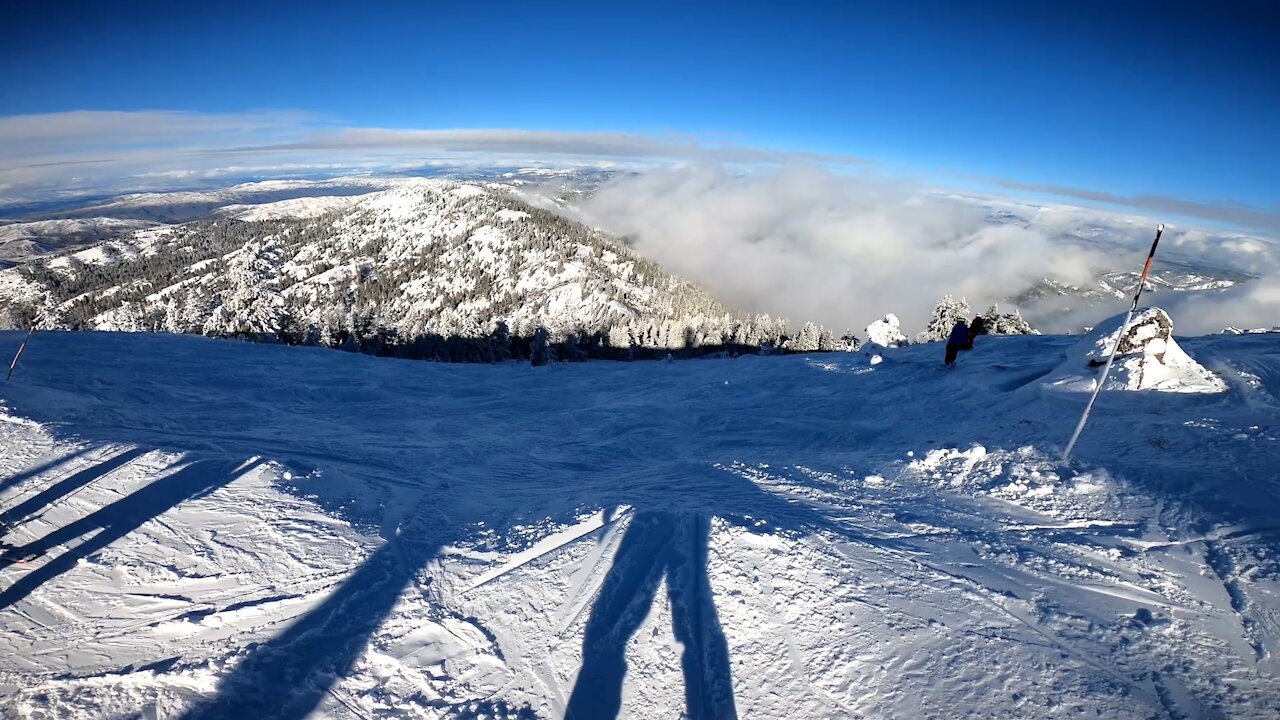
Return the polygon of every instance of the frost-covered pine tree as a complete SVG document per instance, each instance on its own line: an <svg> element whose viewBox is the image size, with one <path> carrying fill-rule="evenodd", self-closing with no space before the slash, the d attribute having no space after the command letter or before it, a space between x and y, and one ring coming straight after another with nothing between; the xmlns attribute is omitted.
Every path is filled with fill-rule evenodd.
<svg viewBox="0 0 1280 720"><path fill-rule="evenodd" d="M839 346L831 332L825 329L821 329L818 341L818 350L821 352L833 352L839 349Z"/></svg>
<svg viewBox="0 0 1280 720"><path fill-rule="evenodd" d="M1016 308L1010 313L1001 313L997 304L992 304L981 317L985 325L985 334L999 335L1040 334L1021 315Z"/></svg>
<svg viewBox="0 0 1280 720"><path fill-rule="evenodd" d="M837 345L837 350L844 351L855 351L859 349L861 345L861 341L851 330L847 329L841 337Z"/></svg>
<svg viewBox="0 0 1280 720"><path fill-rule="evenodd" d="M947 340L956 322L959 317L973 318L973 314L966 299L962 298L957 299L950 295L946 295L936 304L931 318L925 330L917 336L917 341L925 343Z"/></svg>
<svg viewBox="0 0 1280 720"><path fill-rule="evenodd" d="M609 347L616 350L628 350L632 345L631 334L628 325L621 324L617 324L610 327L607 334L607 342Z"/></svg>
<svg viewBox="0 0 1280 720"><path fill-rule="evenodd" d="M872 345L878 345L886 348L907 346L911 343L901 331L899 319L895 314L889 313L883 318L872 322L865 330L867 337L867 344Z"/></svg>
<svg viewBox="0 0 1280 720"><path fill-rule="evenodd" d="M179 334L185 332L182 322L182 306L177 293L170 293L165 301L164 307L163 324L162 328L164 332Z"/></svg>
<svg viewBox="0 0 1280 720"><path fill-rule="evenodd" d="M99 329L111 331L130 332L143 332L147 331L146 323L147 319L141 302L124 302L112 312L104 314L104 321Z"/></svg>
<svg viewBox="0 0 1280 720"><path fill-rule="evenodd" d="M197 288L187 288L184 293L180 306L179 318L175 321L181 332L192 333L201 333L212 312L213 305L207 293Z"/></svg>
<svg viewBox="0 0 1280 720"><path fill-rule="evenodd" d="M492 356L494 362L504 362L511 359L511 334L507 323L501 321L497 321L489 335Z"/></svg>
<svg viewBox="0 0 1280 720"><path fill-rule="evenodd" d="M227 276L230 288L222 293L222 303L212 325L206 323L206 333L264 341L277 338L284 309L284 300L279 291L272 283L280 258L279 248L271 243L250 243L239 252L228 267Z"/></svg>
<svg viewBox="0 0 1280 720"><path fill-rule="evenodd" d="M820 339L822 332L814 322L806 322L796 337L788 340L785 347L787 351L799 353L806 352L813 352L819 350Z"/></svg>

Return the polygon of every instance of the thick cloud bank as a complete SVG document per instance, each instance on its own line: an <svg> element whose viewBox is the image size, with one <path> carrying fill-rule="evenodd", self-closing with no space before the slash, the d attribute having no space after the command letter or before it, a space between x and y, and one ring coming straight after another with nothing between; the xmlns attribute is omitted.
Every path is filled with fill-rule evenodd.
<svg viewBox="0 0 1280 720"><path fill-rule="evenodd" d="M1175 321L1175 332L1182 335L1212 334L1228 327L1247 329L1280 327L1280 275L1259 279L1221 292L1205 293L1189 293L1170 304L1169 310Z"/></svg>
<svg viewBox="0 0 1280 720"><path fill-rule="evenodd" d="M1088 281L1091 267L1101 261L1098 252L1054 243L1046 232L994 219L989 208L894 182L837 176L812 167L788 167L776 172L733 175L715 167L685 167L628 177L602 189L584 207L589 221L631 238L640 253L705 286L729 304L751 311L780 313L795 321L813 319L832 329L860 329L889 311L898 314L909 333L923 327L934 303L945 293L966 297L974 307L1003 300L1047 276L1074 284Z"/></svg>
<svg viewBox="0 0 1280 720"><path fill-rule="evenodd" d="M588 221L630 238L639 252L706 287L725 302L748 311L782 314L793 321L815 320L834 330L860 329L889 312L898 314L908 334L922 329L936 300L945 294L966 297L975 310L1014 297L1047 278L1070 285L1096 288L1096 272L1140 269L1156 221L1070 207L977 201L887 180L840 176L809 166L792 166L773 172L733 174L721 168L689 166L626 177L601 189L583 208ZM1183 293L1159 299L1174 306L1179 333L1215 332L1226 326L1255 327L1280 324L1276 244L1259 238L1169 227L1161 259L1188 267L1203 266L1262 276L1229 292ZM1080 298L1041 303L1029 317L1047 331L1066 331L1092 324L1113 309L1081 306Z"/></svg>

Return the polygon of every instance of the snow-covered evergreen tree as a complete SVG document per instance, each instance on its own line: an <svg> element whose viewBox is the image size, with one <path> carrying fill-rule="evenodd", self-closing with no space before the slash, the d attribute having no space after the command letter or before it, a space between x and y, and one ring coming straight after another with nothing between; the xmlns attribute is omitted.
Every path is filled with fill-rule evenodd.
<svg viewBox="0 0 1280 720"><path fill-rule="evenodd" d="M917 336L917 341L922 343L942 341L947 340L958 318L963 317L972 320L973 314L966 299L962 298L957 299L950 295L945 295L936 305L925 330Z"/></svg>
<svg viewBox="0 0 1280 720"><path fill-rule="evenodd" d="M228 289L221 293L221 303L213 325L206 324L206 333L231 337L241 337L260 341L277 339L284 312L284 299L272 281L281 258L280 248L273 243L250 243L237 253L227 268Z"/></svg>
<svg viewBox="0 0 1280 720"><path fill-rule="evenodd" d="M821 333L817 325L811 322L807 322L801 329L797 336L788 340L786 344L786 349L790 352L813 352L818 350Z"/></svg>
<svg viewBox="0 0 1280 720"><path fill-rule="evenodd" d="M532 365L536 367L548 364L550 360L549 339L549 333L545 328L539 327L535 332L532 340L530 360Z"/></svg>
<svg viewBox="0 0 1280 720"><path fill-rule="evenodd" d="M846 329L845 333L840 338L836 348L839 351L857 351L861 346L861 341L851 330Z"/></svg>
<svg viewBox="0 0 1280 720"><path fill-rule="evenodd" d="M1011 313L1001 313L997 304L992 304L985 313L980 316L983 321L986 334L998 335L1040 334L1021 315L1016 308Z"/></svg>
<svg viewBox="0 0 1280 720"><path fill-rule="evenodd" d="M895 314L889 313L882 319L872 322L866 329L867 343L887 347L898 347L908 345L910 340L901 332L899 320Z"/></svg>
<svg viewBox="0 0 1280 720"><path fill-rule="evenodd" d="M839 350L840 348L832 333L825 329L821 329L818 341L818 351L823 352L833 352Z"/></svg>
<svg viewBox="0 0 1280 720"><path fill-rule="evenodd" d="M607 341L610 348L616 350L627 352L629 353L633 345L629 324L618 324L609 328L607 335Z"/></svg>

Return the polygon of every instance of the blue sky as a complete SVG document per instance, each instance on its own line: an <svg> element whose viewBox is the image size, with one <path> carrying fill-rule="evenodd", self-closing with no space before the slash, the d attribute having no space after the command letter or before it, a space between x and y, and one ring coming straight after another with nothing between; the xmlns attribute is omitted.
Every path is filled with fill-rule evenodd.
<svg viewBox="0 0 1280 720"><path fill-rule="evenodd" d="M79 110L182 111L184 118L221 117L215 130L183 128L181 140L155 141L142 129L108 149L110 130L97 134L98 150L249 145L307 141L317 132L367 128L415 130L487 128L694 138L697 143L866 158L888 169L1032 194L1046 192L1125 201L1140 196L1211 206L1247 205L1266 216L1280 215L1280 13L1267 2L1135 2L1015 3L943 1L888 3L334 3L65 3L6 3L0 14L8 36L0 49L0 116L45 115ZM61 162L58 144L85 151L94 137L58 137L27 165ZM270 127L238 133L236 117L266 112ZM0 141L22 149L22 131L0 129ZM76 131L93 136L93 123L80 122Z"/></svg>

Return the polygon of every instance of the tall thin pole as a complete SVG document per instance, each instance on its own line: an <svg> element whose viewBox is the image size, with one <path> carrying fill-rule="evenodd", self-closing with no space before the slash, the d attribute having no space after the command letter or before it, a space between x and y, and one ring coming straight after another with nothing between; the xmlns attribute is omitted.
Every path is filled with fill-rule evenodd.
<svg viewBox="0 0 1280 720"><path fill-rule="evenodd" d="M36 329L35 325L33 324L24 340L20 346L16 354L9 367L5 382L7 383L10 379L22 353L27 345L28 342Z"/></svg>
<svg viewBox="0 0 1280 720"><path fill-rule="evenodd" d="M1066 448L1061 459L1063 463L1067 462L1075 445L1085 426L1101 390L1105 383L1121 342L1131 321L1132 317L1138 306L1140 296L1153 263L1153 259L1162 233L1164 228L1164 224L1158 224L1154 240L1142 271L1132 304L1118 334L1101 376Z"/></svg>

